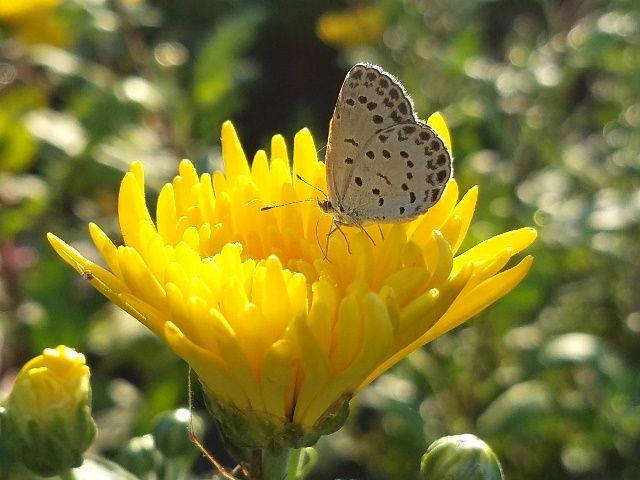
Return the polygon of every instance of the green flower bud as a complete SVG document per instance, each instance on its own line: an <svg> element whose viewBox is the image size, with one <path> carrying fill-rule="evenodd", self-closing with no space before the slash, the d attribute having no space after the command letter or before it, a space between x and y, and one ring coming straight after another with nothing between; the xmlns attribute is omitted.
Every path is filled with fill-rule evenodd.
<svg viewBox="0 0 640 480"><path fill-rule="evenodd" d="M165 413L159 416L152 431L156 446L167 458L193 455L196 450L191 440L190 431L190 422L193 422L194 431L198 437L203 434L204 430L203 420L198 416L193 413L193 419L191 419L192 414L187 408L181 408L174 411Z"/></svg>
<svg viewBox="0 0 640 480"><path fill-rule="evenodd" d="M154 439L152 435L144 435L144 436L132 438L125 445L118 453L116 460L120 465L140 479L155 479L157 476L157 472L162 463L162 455L155 445Z"/></svg>
<svg viewBox="0 0 640 480"><path fill-rule="evenodd" d="M64 346L59 346L55 349L45 349L43 353L27 362L17 375L13 388L5 404L6 413L2 418L2 435L15 457L33 472L46 476L51 476L81 465L83 460L82 454L90 445L95 435L95 424L91 415L91 392L89 380L90 373L83 354Z"/></svg>
<svg viewBox="0 0 640 480"><path fill-rule="evenodd" d="M499 461L489 446L482 440L471 434L463 434L443 437L432 443L421 459L421 478L429 480L503 480L502 470Z"/></svg>

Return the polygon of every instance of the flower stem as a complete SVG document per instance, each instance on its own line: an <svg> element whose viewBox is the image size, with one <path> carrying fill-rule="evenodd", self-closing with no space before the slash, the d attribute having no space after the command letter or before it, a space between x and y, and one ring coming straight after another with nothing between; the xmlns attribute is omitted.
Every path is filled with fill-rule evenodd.
<svg viewBox="0 0 640 480"><path fill-rule="evenodd" d="M257 450L261 455L262 464L261 462L262 471L261 472L263 476L259 477L255 477L255 479L266 480L295 480L297 476L289 476L288 463L290 452L290 450L286 449L275 452L266 449L264 450ZM253 457L256 451L255 449L252 456L252 467L253 469ZM252 480L254 479L254 471L252 470Z"/></svg>
<svg viewBox="0 0 640 480"><path fill-rule="evenodd" d="M290 451L288 458L286 472L286 480L298 480L298 472L300 457L302 449L296 449Z"/></svg>

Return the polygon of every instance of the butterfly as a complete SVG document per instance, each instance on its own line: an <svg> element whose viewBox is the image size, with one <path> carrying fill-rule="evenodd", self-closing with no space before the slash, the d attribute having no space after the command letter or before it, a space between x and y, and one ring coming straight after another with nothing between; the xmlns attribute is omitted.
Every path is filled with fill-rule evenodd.
<svg viewBox="0 0 640 480"><path fill-rule="evenodd" d="M366 63L358 63L349 70L340 90L330 126L325 159L328 194L326 200L317 200L321 210L333 216L334 228L330 233L343 226L362 227L370 222L384 223L408 221L424 213L439 200L452 173L452 158L443 141L433 129L417 117L412 101L400 81L378 66Z"/></svg>

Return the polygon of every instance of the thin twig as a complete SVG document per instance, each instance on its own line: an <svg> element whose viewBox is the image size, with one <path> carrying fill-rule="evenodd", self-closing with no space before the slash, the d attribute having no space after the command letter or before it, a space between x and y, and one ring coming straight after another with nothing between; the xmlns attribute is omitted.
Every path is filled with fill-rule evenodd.
<svg viewBox="0 0 640 480"><path fill-rule="evenodd" d="M263 480L263 472L262 453L262 449L253 449L251 453L251 480Z"/></svg>
<svg viewBox="0 0 640 480"><path fill-rule="evenodd" d="M188 374L188 400L190 416L189 425L189 431L191 440L198 448L202 452L203 456L209 460L220 473L221 475L229 480L237 480L237 478L230 473L217 461L213 455L209 453L199 439L198 439L194 429L193 422L192 405L193 407L192 399L191 376L191 368L189 365Z"/></svg>

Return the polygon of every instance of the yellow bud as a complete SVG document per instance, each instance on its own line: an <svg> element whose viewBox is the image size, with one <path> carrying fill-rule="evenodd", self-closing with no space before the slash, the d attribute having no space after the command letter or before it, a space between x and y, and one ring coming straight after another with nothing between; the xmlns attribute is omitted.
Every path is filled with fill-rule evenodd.
<svg viewBox="0 0 640 480"><path fill-rule="evenodd" d="M90 373L83 354L65 346L59 346L55 349L45 349L43 353L27 362L17 375L14 386L5 404L6 411L3 420L3 433L15 455L30 469L42 475L52 475L80 465L82 461L82 454L89 446L95 435L95 424L91 416L91 392L89 380Z"/></svg>

